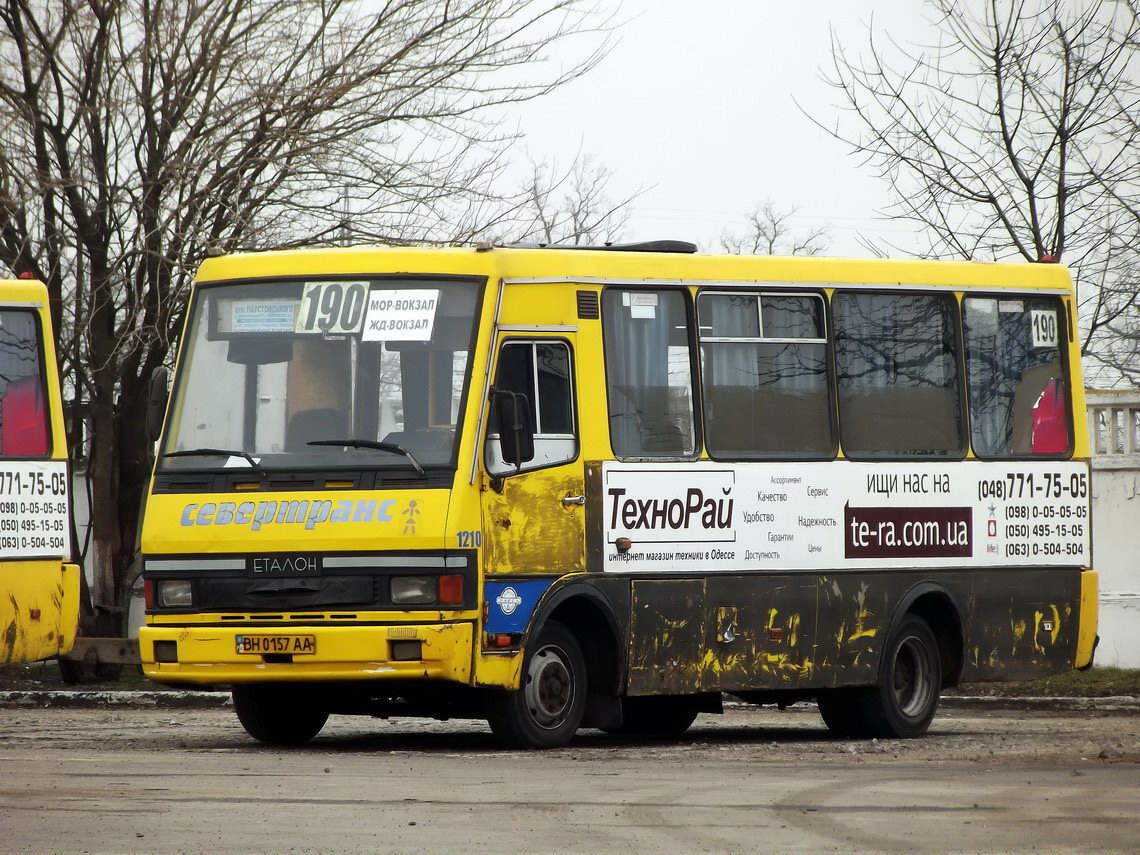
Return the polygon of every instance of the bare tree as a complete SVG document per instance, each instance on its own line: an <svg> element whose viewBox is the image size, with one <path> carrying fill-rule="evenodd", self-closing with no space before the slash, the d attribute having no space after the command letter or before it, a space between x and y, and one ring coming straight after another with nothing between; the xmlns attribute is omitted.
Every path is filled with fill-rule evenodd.
<svg viewBox="0 0 1140 855"><path fill-rule="evenodd" d="M830 229L826 226L796 230L793 222L798 212L796 207L781 210L770 200L766 200L755 207L747 216L748 230L743 233L723 231L719 239L723 251L735 254L754 254L817 255L827 251L830 238Z"/></svg>
<svg viewBox="0 0 1140 855"><path fill-rule="evenodd" d="M1124 210L1125 227L1121 229L1124 240L1128 242L1128 257L1124 264L1108 263L1115 273L1114 290L1119 294L1132 296L1123 309L1106 320L1104 342L1095 356L1113 368L1134 385L1140 385L1140 297L1140 264L1136 264L1140 234L1140 182L1133 171L1129 181L1112 181L1110 176L1100 182L1100 187L1110 199ZM1134 160L1140 157L1140 22L1140 2L1136 0L1123 0L1126 15L1131 16L1131 25L1122 37L1130 68L1127 82L1122 82L1114 93L1121 121L1109 126L1109 131L1120 148L1131 153ZM1114 258L1118 251L1114 247L1110 257ZM1118 296L1118 303L1126 302Z"/></svg>
<svg viewBox="0 0 1140 855"><path fill-rule="evenodd" d="M12 271L33 273L48 283L72 415L70 442L77 448L89 425L87 452L92 479L97 601L112 610L121 603L133 556L139 503L149 474L144 432L147 378L168 356L182 319L190 278L207 247L275 247L335 240L344 230L343 196L350 196L353 237L388 242L452 236L461 210L486 202L505 139L487 122L494 109L541 95L592 66L596 52L568 68L543 66L547 47L598 26L585 0L174 0L2 0L0 12L0 261Z"/></svg>
<svg viewBox="0 0 1140 855"><path fill-rule="evenodd" d="M1065 262L1074 270L1082 308L1084 354L1116 375L1140 382L1136 364L1122 357L1120 336L1140 332L1136 308L1140 222L1130 208L1140 186L1140 68L1136 65L1139 24L1135 0L988 0L979 4L959 0L928 0L939 37L930 45L881 44L872 32L865 52L853 57L836 38L833 43L833 70L828 76L854 123L827 125L828 131L851 145L894 189L895 201L888 214L919 224L930 239L930 255Z"/></svg>
<svg viewBox="0 0 1140 855"><path fill-rule="evenodd" d="M614 172L593 154L579 152L568 169L561 170L555 161L531 162L530 173L522 187L513 217L519 224L511 229L519 242L535 242L543 244L597 244L620 240L630 215L630 206L644 191L640 189L614 200L610 195L610 184Z"/></svg>

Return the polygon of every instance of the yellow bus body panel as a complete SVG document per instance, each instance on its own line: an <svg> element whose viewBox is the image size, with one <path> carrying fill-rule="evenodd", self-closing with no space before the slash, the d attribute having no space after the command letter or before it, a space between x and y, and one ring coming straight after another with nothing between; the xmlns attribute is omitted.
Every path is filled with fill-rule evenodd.
<svg viewBox="0 0 1140 855"><path fill-rule="evenodd" d="M1081 574L1080 609L1077 648L1073 667L1082 668L1092 663L1096 643L1099 605L1098 598L1098 574L1094 571L1088 570Z"/></svg>
<svg viewBox="0 0 1140 855"><path fill-rule="evenodd" d="M368 491L325 490L321 491L152 494L148 499L142 537L144 554L319 551L443 549L450 490L380 489ZM330 516L347 514L348 520L318 519L324 509L314 505L327 501ZM353 519L370 506L373 518L369 522ZM272 521L258 522L258 511L265 515L272 511ZM275 521L284 512L285 522Z"/></svg>
<svg viewBox="0 0 1140 855"><path fill-rule="evenodd" d="M74 644L79 614L79 569L76 565L50 560L0 561L0 646L0 664L12 664L56 657L69 651Z"/></svg>

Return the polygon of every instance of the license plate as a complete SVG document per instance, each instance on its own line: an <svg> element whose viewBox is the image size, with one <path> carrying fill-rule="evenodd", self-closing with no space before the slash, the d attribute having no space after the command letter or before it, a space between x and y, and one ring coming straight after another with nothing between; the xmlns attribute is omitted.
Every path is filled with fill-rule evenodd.
<svg viewBox="0 0 1140 855"><path fill-rule="evenodd" d="M235 639L237 654L287 654L296 655L315 654L315 636L311 635L237 635Z"/></svg>

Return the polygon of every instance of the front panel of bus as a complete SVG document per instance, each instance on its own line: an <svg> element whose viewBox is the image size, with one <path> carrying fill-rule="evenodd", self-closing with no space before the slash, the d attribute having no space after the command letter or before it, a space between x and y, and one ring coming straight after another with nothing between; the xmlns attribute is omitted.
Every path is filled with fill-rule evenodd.
<svg viewBox="0 0 1140 855"><path fill-rule="evenodd" d="M201 283L192 302L142 530L148 622L140 637L145 672L154 679L175 683L227 683L266 680L470 679L477 607L479 505L462 452L480 408L470 397L473 373L482 381L478 338L487 277L481 275L359 273L354 275L270 276Z"/></svg>
<svg viewBox="0 0 1140 855"><path fill-rule="evenodd" d="M0 664L26 662L58 656L70 650L75 639L79 605L79 568L71 563L70 490L62 408L46 289L39 281L0 281Z"/></svg>

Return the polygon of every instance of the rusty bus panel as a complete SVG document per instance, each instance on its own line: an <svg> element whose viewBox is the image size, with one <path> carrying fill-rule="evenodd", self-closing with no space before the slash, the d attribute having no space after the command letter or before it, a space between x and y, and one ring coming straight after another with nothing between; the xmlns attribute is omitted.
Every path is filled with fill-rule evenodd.
<svg viewBox="0 0 1140 855"><path fill-rule="evenodd" d="M791 689L813 683L816 664L816 586L810 577L792 574L777 576L731 576L709 577L707 584L707 621L701 686L707 691L730 691L748 689Z"/></svg>
<svg viewBox="0 0 1140 855"><path fill-rule="evenodd" d="M956 647L960 636L952 616L955 610L965 630L960 657L950 654L945 678L966 681L1041 677L1068 670L1075 654L1079 619L1079 574L1074 570L1028 568L997 577L977 571L943 571L934 576L907 570L858 575L839 572L817 576L790 574L709 575L706 579L633 579L631 583L628 690L630 695L813 688L874 684L893 621L921 590L934 595L933 612L924 615L935 631ZM1061 592L1055 603L1041 600L1043 590Z"/></svg>
<svg viewBox="0 0 1140 855"><path fill-rule="evenodd" d="M584 493L586 498L585 513L585 567L588 572L600 572L604 570L603 528L602 513L602 470L601 463L597 461L587 461L584 465Z"/></svg>
<svg viewBox="0 0 1140 855"><path fill-rule="evenodd" d="M916 581L913 576L833 573L818 578L820 625L829 628L817 636L818 671L824 685L846 685L874 682L877 674L879 659L892 616L906 588Z"/></svg>
<svg viewBox="0 0 1140 855"><path fill-rule="evenodd" d="M632 581L631 624L629 638L629 661L627 693L631 695L696 693L702 690L701 677L705 629L705 579L660 580L649 579Z"/></svg>
<svg viewBox="0 0 1140 855"><path fill-rule="evenodd" d="M1079 571L1063 568L1029 568L1019 572L1008 571L998 576L979 573L970 575L967 612L963 617L967 630L963 679L976 681L1029 679L1062 672L1072 667L1077 645L1080 598ZM1047 601L1041 598L1045 590L1056 595Z"/></svg>
<svg viewBox="0 0 1140 855"><path fill-rule="evenodd" d="M951 601L966 632L962 642L962 669L960 681L1027 679L1063 672L1071 667L1076 648L1080 591L1079 571L1063 568L1023 568L997 574L980 571L941 571L934 576L907 571L852 575L837 572L819 577L819 621L833 629L818 636L817 685L849 685L873 683L877 677L878 663L894 618L917 585L940 591L941 602ZM1058 591L1056 601L1042 602L1041 591ZM957 642L957 628L944 630ZM838 683L826 680L829 673L837 675ZM927 616L933 624L938 622L932 614Z"/></svg>

